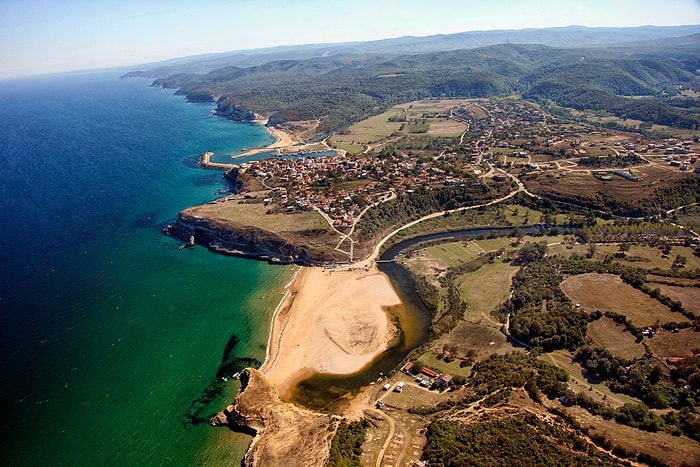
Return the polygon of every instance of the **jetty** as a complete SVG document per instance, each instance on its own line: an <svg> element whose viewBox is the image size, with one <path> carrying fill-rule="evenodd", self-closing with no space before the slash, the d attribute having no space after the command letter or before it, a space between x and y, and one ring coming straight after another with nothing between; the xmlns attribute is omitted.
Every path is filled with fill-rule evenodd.
<svg viewBox="0 0 700 467"><path fill-rule="evenodd" d="M219 163L215 162L211 162L211 158L215 153L207 151L200 155L198 166L209 169L225 170L229 170L236 167L238 166L234 164Z"/></svg>

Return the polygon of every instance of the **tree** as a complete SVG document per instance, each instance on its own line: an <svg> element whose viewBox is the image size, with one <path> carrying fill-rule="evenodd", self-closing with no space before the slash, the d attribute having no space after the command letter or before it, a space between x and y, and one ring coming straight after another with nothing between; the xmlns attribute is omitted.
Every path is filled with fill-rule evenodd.
<svg viewBox="0 0 700 467"><path fill-rule="evenodd" d="M597 247L595 243L589 242L588 246L587 255L588 258L592 258L595 254Z"/></svg>

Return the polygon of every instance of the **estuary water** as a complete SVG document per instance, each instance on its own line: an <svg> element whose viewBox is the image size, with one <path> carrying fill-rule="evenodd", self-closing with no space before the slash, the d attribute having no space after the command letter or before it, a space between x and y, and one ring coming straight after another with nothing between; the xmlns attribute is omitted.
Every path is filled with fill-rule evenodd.
<svg viewBox="0 0 700 467"><path fill-rule="evenodd" d="M0 465L237 465L251 438L200 422L223 407L237 394L238 382L224 382L217 376L222 360L235 363L237 358L264 359L270 319L293 268L213 254L200 247L178 250L178 242L161 233L183 208L217 198L226 187L219 172L196 167L198 155L207 150L223 156L273 141L260 125L234 123L211 115L212 104L191 104L169 91L149 87L150 80L119 80L116 71L62 75L0 82L0 382L2 417L0 424Z"/></svg>

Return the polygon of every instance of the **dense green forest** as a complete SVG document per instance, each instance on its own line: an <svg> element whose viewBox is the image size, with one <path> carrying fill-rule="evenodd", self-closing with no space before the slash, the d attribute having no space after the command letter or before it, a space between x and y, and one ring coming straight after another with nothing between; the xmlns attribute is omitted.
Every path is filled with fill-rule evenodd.
<svg viewBox="0 0 700 467"><path fill-rule="evenodd" d="M680 88L694 89L700 64L700 34L684 37L682 44L677 40L661 40L653 46L649 44L599 48L558 48L542 45L502 44L473 49L452 50L409 55L396 49L392 54L348 53L302 59L281 59L248 67L228 66L203 74L179 73L155 80L154 85L178 89L178 93L193 101L216 101L218 115L244 120L253 118L251 111L267 116L276 117L275 121L321 119L319 132L323 133L378 112L398 103L424 98L485 97L519 94L528 99L583 110L604 110L620 117L689 129L700 129L700 116L692 111L698 108L694 99L680 99Z"/></svg>

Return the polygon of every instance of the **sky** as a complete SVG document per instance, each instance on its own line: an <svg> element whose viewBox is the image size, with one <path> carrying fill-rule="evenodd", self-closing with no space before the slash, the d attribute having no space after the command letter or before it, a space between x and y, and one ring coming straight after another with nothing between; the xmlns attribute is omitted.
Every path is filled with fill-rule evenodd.
<svg viewBox="0 0 700 467"><path fill-rule="evenodd" d="M537 28L579 25L594 27L666 26L700 24L700 0L347 0L195 0L0 0L0 79L57 72L114 67L126 67L178 57L207 53L287 45L360 41L405 36L423 36L481 30Z"/></svg>

